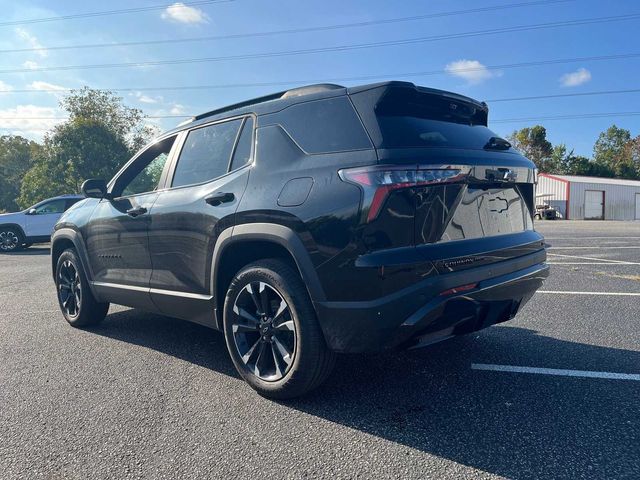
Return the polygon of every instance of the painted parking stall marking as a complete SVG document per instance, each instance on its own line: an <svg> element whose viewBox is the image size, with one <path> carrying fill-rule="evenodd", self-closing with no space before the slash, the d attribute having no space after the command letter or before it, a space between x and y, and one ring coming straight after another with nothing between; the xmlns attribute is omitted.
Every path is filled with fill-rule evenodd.
<svg viewBox="0 0 640 480"><path fill-rule="evenodd" d="M553 291L539 290L535 293L540 294L549 294L572 295L584 295L617 296L640 296L640 292L605 292L587 291L589 292L581 291Z"/></svg>
<svg viewBox="0 0 640 480"><path fill-rule="evenodd" d="M608 372L574 370L519 366L491 364L471 363L471 369L476 370L516 373L523 373L545 375L573 377L594 378L619 380L640 381L640 374L635 374Z"/></svg>

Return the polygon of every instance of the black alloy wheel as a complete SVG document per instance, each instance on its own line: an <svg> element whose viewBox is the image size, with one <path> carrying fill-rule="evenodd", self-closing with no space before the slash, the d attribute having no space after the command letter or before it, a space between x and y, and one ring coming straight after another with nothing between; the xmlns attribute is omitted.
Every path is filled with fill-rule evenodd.
<svg viewBox="0 0 640 480"><path fill-rule="evenodd" d="M256 376L265 381L274 381L282 379L292 366L296 347L296 330L289 306L280 293L272 286L264 282L250 282L243 288L235 299L231 323L235 345L244 365Z"/></svg>
<svg viewBox="0 0 640 480"><path fill-rule="evenodd" d="M58 296L60 305L66 315L70 318L75 318L79 315L80 307L82 300L82 287L77 269L71 260L65 260L62 264L58 271Z"/></svg>
<svg viewBox="0 0 640 480"><path fill-rule="evenodd" d="M233 278L226 294L223 315L224 333L229 354L240 376L254 389L263 396L276 399L287 399L305 394L322 384L331 372L335 362L335 353L328 349L312 303L305 285L296 268L282 259L263 259L243 267Z"/></svg>
<svg viewBox="0 0 640 480"><path fill-rule="evenodd" d="M74 327L83 327L97 324L105 318L109 308L109 302L98 302L93 295L85 273L74 249L67 249L59 257L56 264L55 281L59 306L66 321Z"/></svg>

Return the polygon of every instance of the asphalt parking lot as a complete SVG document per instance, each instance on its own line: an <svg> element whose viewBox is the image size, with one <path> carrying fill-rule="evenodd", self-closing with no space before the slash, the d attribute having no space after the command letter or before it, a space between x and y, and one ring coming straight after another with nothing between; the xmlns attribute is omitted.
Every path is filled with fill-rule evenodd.
<svg viewBox="0 0 640 480"><path fill-rule="evenodd" d="M445 478L640 478L640 223L547 221L537 224L548 240L552 274L542 289L512 322L421 350L370 356L343 356L326 385L309 397L281 404L258 397L235 373L221 334L196 325L115 306L101 327L86 331L69 328L58 311L49 266L48 247L34 247L25 252L0 256L0 477L5 478L267 478Z"/></svg>

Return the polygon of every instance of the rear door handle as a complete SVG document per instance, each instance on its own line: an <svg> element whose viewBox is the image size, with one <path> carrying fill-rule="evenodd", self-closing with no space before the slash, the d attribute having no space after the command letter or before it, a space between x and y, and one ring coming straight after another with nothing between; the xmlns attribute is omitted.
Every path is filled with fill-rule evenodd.
<svg viewBox="0 0 640 480"><path fill-rule="evenodd" d="M216 192L206 197L205 198L205 202L210 205L214 206L218 206L223 203L232 202L235 198L234 194L229 192Z"/></svg>
<svg viewBox="0 0 640 480"><path fill-rule="evenodd" d="M126 210L126 213L130 216L135 218L136 217L145 214L148 210L144 207L135 207L130 209Z"/></svg>

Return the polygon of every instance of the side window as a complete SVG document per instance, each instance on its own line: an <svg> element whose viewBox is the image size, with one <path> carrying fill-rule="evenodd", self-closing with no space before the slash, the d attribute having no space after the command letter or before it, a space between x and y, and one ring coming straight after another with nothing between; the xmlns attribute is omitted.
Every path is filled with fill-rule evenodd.
<svg viewBox="0 0 640 480"><path fill-rule="evenodd" d="M245 121L235 149L230 167L230 172L244 166L251 160L251 156L253 139L253 128L254 122L253 118L248 117Z"/></svg>
<svg viewBox="0 0 640 480"><path fill-rule="evenodd" d="M82 199L80 198L71 198L73 199L68 199L66 200L65 211L67 210L76 203Z"/></svg>
<svg viewBox="0 0 640 480"><path fill-rule="evenodd" d="M280 123L292 137L307 153L316 154L368 149L373 147L352 105L346 96L306 102L294 105L273 116L274 123Z"/></svg>
<svg viewBox="0 0 640 480"><path fill-rule="evenodd" d="M134 195L153 191L157 188L164 168L176 137L174 136L158 142L150 147L139 156L123 173L118 179L114 188L113 193L115 197Z"/></svg>
<svg viewBox="0 0 640 480"><path fill-rule="evenodd" d="M37 215L59 213L63 213L65 209L65 199L58 199L43 204L35 208L36 212L34 213Z"/></svg>
<svg viewBox="0 0 640 480"><path fill-rule="evenodd" d="M205 182L221 176L227 172L233 147L241 124L243 120L240 119L199 128L189 132L179 157L171 186L176 187Z"/></svg>

